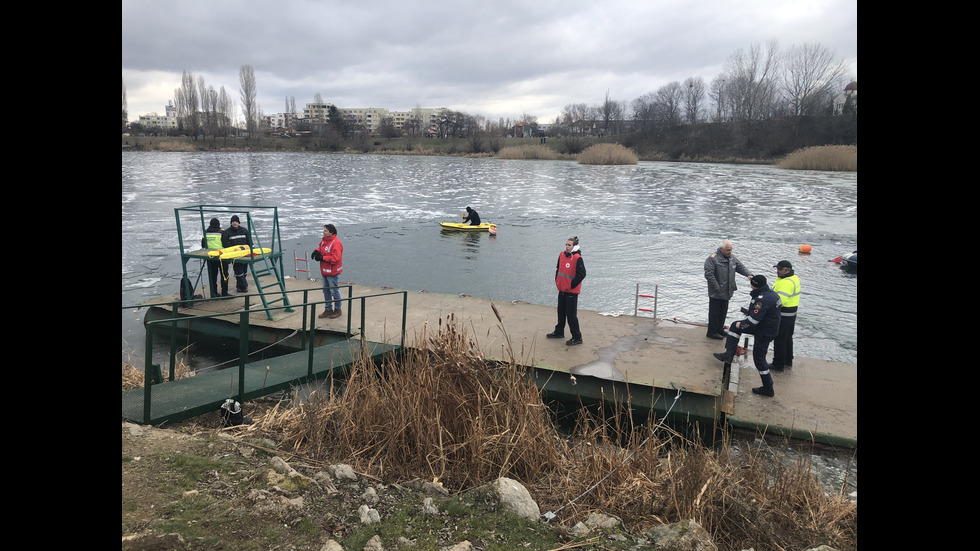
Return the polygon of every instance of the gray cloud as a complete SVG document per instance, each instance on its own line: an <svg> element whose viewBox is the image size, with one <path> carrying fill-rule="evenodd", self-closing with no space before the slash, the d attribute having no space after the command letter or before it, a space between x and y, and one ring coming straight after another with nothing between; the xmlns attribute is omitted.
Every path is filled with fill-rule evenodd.
<svg viewBox="0 0 980 551"><path fill-rule="evenodd" d="M782 48L809 43L821 44L849 62L856 78L857 0L834 0L818 3L807 0L705 1L654 0L560 1L379 0L368 2L296 0L171 0L164 2L122 1L122 67L130 119L152 111L162 113L185 71L239 100L238 68L250 64L255 72L259 104L265 113L281 112L289 95L301 106L318 94L341 107L383 107L404 110L417 106L450 108L495 119L529 113L548 123L569 103L600 104L608 90L611 98L628 102L665 84L690 77L715 78L735 51L776 40Z"/></svg>

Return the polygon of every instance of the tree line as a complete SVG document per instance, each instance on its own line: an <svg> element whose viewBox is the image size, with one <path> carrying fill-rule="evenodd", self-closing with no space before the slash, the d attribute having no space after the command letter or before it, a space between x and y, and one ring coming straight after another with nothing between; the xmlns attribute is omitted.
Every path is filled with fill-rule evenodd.
<svg viewBox="0 0 980 551"><path fill-rule="evenodd" d="M806 44L781 51L777 43L773 41L763 45L755 44L746 49L739 49L728 58L723 72L708 83L701 77L690 77L681 82L672 82L630 101L614 100L607 92L603 102L596 104L577 103L565 105L547 133L553 136L603 136L627 132L654 133L687 124L714 122L747 123L762 121L833 115L835 99L854 76L848 75L845 62L820 44ZM180 88L174 90L174 102L177 112L178 133L219 136L241 129L252 137L263 131L264 117L256 101L256 84L253 68L244 64L239 71L241 125L235 122L235 103L222 85L218 90L184 71ZM399 129L391 117L383 117L375 132L384 139L403 136L421 137L433 130L438 137L500 137L512 135L517 124L522 122L529 135L543 136L538 117L524 112L516 119L489 120L481 115L443 109L440 117L424 129L421 117L409 119ZM331 105L325 118L310 120L293 117L286 122L287 129L308 133L318 140L368 139L363 124L343 117L338 109ZM128 131L125 83L123 83L123 132ZM285 114L296 114L295 98L286 97ZM847 102L844 113L856 116L856 104ZM314 102L324 103L318 92Z"/></svg>

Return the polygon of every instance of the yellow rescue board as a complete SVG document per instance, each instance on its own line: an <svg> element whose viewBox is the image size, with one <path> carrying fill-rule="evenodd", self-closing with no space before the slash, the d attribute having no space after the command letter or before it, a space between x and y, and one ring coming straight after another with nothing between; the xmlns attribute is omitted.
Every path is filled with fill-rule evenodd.
<svg viewBox="0 0 980 551"><path fill-rule="evenodd" d="M234 251L223 254L219 257L221 260L225 260L249 256L256 256L260 254L267 254L271 253L271 248L250 249L250 251L246 245L246 250Z"/></svg>
<svg viewBox="0 0 980 551"><path fill-rule="evenodd" d="M241 245L237 246L234 246L221 249L210 250L208 253L208 257L218 257L230 252L239 251L247 251L251 248L247 245Z"/></svg>

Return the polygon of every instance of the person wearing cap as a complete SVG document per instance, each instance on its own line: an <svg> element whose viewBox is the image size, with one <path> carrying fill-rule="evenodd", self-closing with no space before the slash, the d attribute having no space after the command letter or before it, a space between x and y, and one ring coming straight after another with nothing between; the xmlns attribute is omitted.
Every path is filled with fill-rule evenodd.
<svg viewBox="0 0 980 551"><path fill-rule="evenodd" d="M466 208L467 215L462 222L470 222L470 225L474 226L478 226L482 223L479 214L474 210L468 206Z"/></svg>
<svg viewBox="0 0 980 551"><path fill-rule="evenodd" d="M769 345L778 334L780 322L780 310L781 304L779 296L768 287L765 275L754 275L750 281L751 287L749 307L741 309L747 318L734 322L729 326L725 353L715 353L714 357L728 364L732 363L742 333L754 335L753 358L755 366L759 372L762 380L762 386L752 389L753 393L770 397L774 396L773 381L766 357Z"/></svg>
<svg viewBox="0 0 980 551"><path fill-rule="evenodd" d="M228 296L227 268L226 265L216 258L209 257L207 260L208 281L212 297L223 296ZM211 218L209 227L206 230L201 243L202 249L215 250L223 248L222 243L222 236L223 232L220 227L220 221L216 218ZM218 289L217 280L220 280L221 293L219 296Z"/></svg>
<svg viewBox="0 0 980 551"><path fill-rule="evenodd" d="M731 241L725 239L719 246L716 252L712 253L706 260L704 264L704 274L708 287L709 303L708 324L706 336L713 339L721 340L725 338L725 323L731 298L737 289L736 280L736 274L741 274L750 279L753 275L733 254L733 245Z"/></svg>
<svg viewBox="0 0 980 551"><path fill-rule="evenodd" d="M786 260L781 260L775 266L777 273L777 278L773 284L772 289L779 297L781 301L781 317L778 334L773 342L773 359L770 369L778 372L783 371L785 367L791 367L793 358L793 336L801 292L801 283L790 262Z"/></svg>
<svg viewBox="0 0 980 551"><path fill-rule="evenodd" d="M233 215L230 220L230 227L226 229L222 235L222 242L223 248L242 245L247 245L251 248L252 244L249 232L246 228L240 225L240 220L237 215ZM242 262L236 263L232 261L233 268L236 279L236 291L240 293L248 293L248 288L247 276L248 268L246 263Z"/></svg>

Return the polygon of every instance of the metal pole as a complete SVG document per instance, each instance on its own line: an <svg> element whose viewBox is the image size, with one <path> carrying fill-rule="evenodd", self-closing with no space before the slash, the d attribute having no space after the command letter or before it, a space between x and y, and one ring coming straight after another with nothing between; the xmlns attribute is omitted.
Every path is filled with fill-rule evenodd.
<svg viewBox="0 0 980 551"><path fill-rule="evenodd" d="M634 306L634 317L637 316L638 312L638 308L639 286L639 282L637 282L636 287L635 299Z"/></svg>
<svg viewBox="0 0 980 551"><path fill-rule="evenodd" d="M655 301L654 306L654 310L653 314L655 319L657 318L657 309L659 284L655 285L655 293L654 297Z"/></svg>

